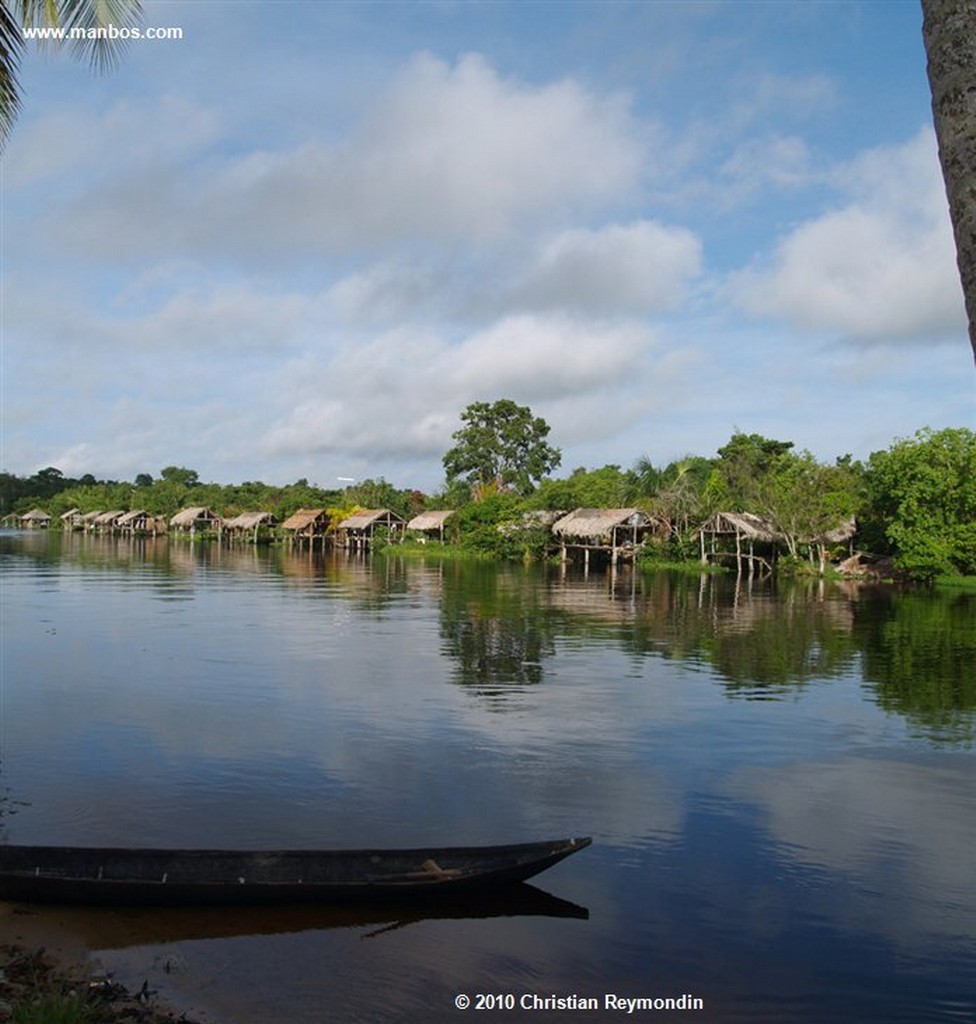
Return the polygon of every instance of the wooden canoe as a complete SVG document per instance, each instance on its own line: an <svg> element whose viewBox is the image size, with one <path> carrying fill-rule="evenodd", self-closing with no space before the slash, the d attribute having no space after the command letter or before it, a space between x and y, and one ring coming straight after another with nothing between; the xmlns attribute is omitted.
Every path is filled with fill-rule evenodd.
<svg viewBox="0 0 976 1024"><path fill-rule="evenodd" d="M590 844L592 838L584 837L513 845L419 849L230 851L224 850L100 848L0 845L0 899L11 901L130 905L247 904L397 900L463 894L524 881Z"/></svg>

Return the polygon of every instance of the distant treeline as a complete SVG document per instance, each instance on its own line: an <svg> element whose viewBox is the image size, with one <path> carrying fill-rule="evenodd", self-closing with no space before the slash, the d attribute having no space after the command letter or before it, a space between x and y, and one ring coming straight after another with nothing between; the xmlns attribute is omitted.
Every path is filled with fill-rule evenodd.
<svg viewBox="0 0 976 1024"><path fill-rule="evenodd" d="M900 570L919 579L943 575L976 575L976 433L963 427L934 431L926 428L861 462L846 455L824 464L791 442L736 432L714 457L691 455L659 468L644 457L628 470L612 464L595 469L577 468L564 478L545 478L527 494L501 489L492 492L455 481L431 496L415 489L399 489L382 479L364 481L343 489L322 489L303 479L281 487L252 481L234 485L202 482L193 469L169 465L156 477L143 472L130 482L67 477L51 466L27 478L0 472L0 509L4 516L40 507L54 518L73 508L81 510L138 509L167 518L186 506L204 506L226 518L247 511L270 511L283 520L300 508L389 508L407 520L426 508L457 509L449 530L450 542L504 557L525 557L540 553L545 541L530 531L499 532L497 524L516 521L527 511L551 509L642 507L668 525L653 554L663 559L695 559L697 550L692 531L715 512L751 512L773 523L795 558L802 557L804 538L817 537L855 516L857 549L891 557Z"/></svg>

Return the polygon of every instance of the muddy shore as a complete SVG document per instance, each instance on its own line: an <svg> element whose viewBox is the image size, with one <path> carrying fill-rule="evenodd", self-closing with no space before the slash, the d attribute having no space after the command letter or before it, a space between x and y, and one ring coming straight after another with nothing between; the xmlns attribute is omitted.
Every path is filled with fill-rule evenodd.
<svg viewBox="0 0 976 1024"><path fill-rule="evenodd" d="M12 1019L15 1006L51 996L75 996L98 1008L98 1020L110 1024L199 1024L187 1015L178 1013L164 1004L144 985L141 991L131 992L105 974L91 957L84 943L57 914L39 914L29 909L9 904L0 904L0 1024Z"/></svg>

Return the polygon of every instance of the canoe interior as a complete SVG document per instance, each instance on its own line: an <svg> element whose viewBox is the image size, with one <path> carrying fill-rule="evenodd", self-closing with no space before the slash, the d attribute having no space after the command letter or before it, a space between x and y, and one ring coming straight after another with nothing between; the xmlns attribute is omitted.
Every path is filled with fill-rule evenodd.
<svg viewBox="0 0 976 1024"><path fill-rule="evenodd" d="M288 850L260 851L188 850L30 846L0 845L0 899L96 903L148 903L155 904L272 902L409 897L442 892L449 893L526 880L591 843L590 837L503 846L389 850Z"/></svg>

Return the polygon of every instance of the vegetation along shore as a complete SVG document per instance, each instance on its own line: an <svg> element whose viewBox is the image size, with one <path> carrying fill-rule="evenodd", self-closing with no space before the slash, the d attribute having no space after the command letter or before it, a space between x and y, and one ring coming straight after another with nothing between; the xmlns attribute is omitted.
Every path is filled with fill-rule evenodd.
<svg viewBox="0 0 976 1024"><path fill-rule="evenodd" d="M0 472L0 513L6 526L97 529L97 517L108 517L107 526L145 533L189 531L194 537L222 535L249 541L304 541L375 547L412 540L427 552L518 559L625 557L646 568L685 566L768 572L842 572L888 578L963 583L976 574L976 433L966 428L922 429L859 462L847 454L825 463L788 441L737 432L712 456L690 455L659 468L643 457L627 470L615 464L553 476L562 455L549 441L546 422L510 400L469 405L443 459L445 482L436 494L398 488L381 478L330 490L301 479L287 485L205 483L193 469L169 465L158 474L140 473L131 481L68 477L52 466L26 477ZM590 516L583 529L584 511L627 514ZM559 520L575 512L575 527Z"/></svg>

